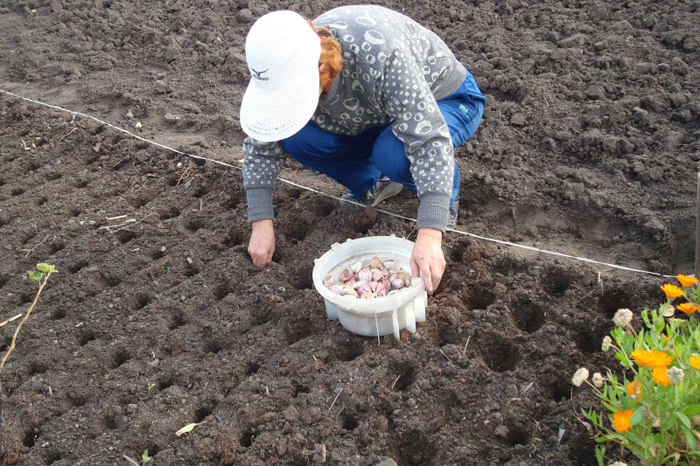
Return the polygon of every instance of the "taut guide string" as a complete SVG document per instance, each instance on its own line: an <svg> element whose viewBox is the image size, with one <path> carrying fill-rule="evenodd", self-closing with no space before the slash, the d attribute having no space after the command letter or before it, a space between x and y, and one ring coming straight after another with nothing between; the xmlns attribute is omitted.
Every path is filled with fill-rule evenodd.
<svg viewBox="0 0 700 466"><path fill-rule="evenodd" d="M568 254L556 252L487 237L447 227L447 231L485 241L555 256L608 267L626 271L645 274L665 278L674 278L674 275L667 275L604 262ZM240 167L216 160L183 152L137 135L127 130L106 122L91 115L42 102L16 94L12 92L0 89L0 93L8 95L36 104L64 112L90 119L142 141L187 157L203 160L240 170ZM340 201L340 198L293 182L280 177L279 180L289 185ZM380 209L376 209L378 212L415 223L416 219ZM364 205L351 201L342 201L364 207Z"/></svg>

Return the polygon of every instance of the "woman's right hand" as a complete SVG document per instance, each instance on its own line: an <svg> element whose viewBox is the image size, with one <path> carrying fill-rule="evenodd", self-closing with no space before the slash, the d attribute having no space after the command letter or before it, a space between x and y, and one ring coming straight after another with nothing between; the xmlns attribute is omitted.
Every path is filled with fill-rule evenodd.
<svg viewBox="0 0 700 466"><path fill-rule="evenodd" d="M258 221L252 222L252 232L248 248L249 253L255 266L263 268L271 262L273 254L275 250L275 240L273 223L271 219L264 219Z"/></svg>

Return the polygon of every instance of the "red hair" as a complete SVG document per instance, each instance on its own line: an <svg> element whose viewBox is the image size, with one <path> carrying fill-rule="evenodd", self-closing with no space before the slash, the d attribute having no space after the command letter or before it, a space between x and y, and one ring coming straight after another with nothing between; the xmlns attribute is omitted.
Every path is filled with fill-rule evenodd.
<svg viewBox="0 0 700 466"><path fill-rule="evenodd" d="M331 33L326 27L314 25L311 20L306 20L309 24L319 36L321 40L321 54L319 60L319 65L325 64L329 70L320 74L320 83L321 89L325 92L330 88L333 81L342 69L343 65L342 49L339 43L333 37Z"/></svg>

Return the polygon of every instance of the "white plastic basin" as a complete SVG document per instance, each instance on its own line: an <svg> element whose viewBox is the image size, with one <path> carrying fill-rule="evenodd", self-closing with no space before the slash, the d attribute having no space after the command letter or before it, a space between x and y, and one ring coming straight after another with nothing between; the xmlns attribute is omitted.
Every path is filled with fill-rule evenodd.
<svg viewBox="0 0 700 466"><path fill-rule="evenodd" d="M366 262L376 255L382 260L391 259L402 269L410 272L409 261L414 242L392 236L381 236L347 240L343 244L336 243L332 245L330 250L316 260L312 275L315 288L324 299L328 318L337 319L348 330L359 335L379 337L393 333L396 339L400 339L400 330L405 329L412 333L416 332L416 323L425 321L425 310L427 303L427 295L421 278L413 278L411 285L389 296L364 299L348 296L342 296L328 289L323 283L324 277L329 274L336 276L344 269L359 260Z"/></svg>

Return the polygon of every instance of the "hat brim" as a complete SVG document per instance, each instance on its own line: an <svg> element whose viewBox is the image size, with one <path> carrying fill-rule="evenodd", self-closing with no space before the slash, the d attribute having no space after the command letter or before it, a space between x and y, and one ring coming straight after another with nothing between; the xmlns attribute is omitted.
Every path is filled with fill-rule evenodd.
<svg viewBox="0 0 700 466"><path fill-rule="evenodd" d="M264 142L280 141L294 135L308 123L316 110L319 100L319 72L317 67L313 67L306 75L299 76L288 87L272 92L264 92L256 84L255 80L251 80L241 102L240 118L241 126L245 133L257 140Z"/></svg>

